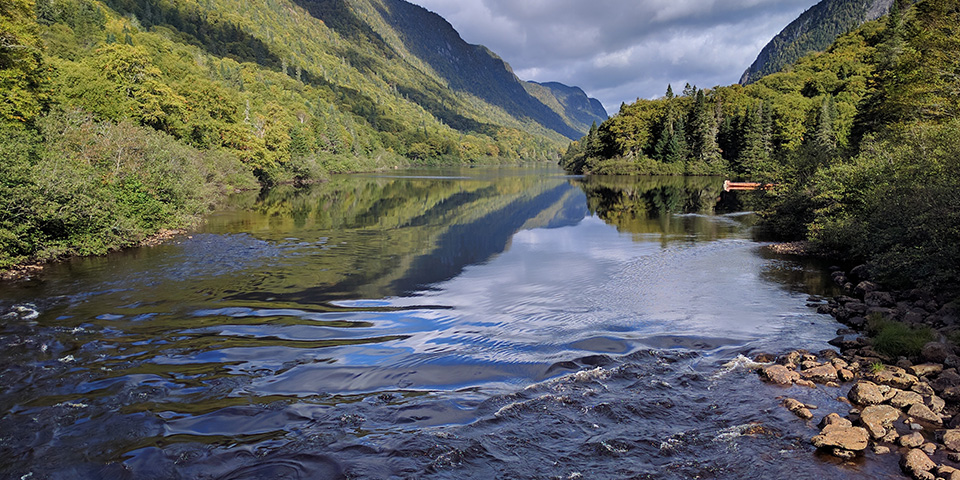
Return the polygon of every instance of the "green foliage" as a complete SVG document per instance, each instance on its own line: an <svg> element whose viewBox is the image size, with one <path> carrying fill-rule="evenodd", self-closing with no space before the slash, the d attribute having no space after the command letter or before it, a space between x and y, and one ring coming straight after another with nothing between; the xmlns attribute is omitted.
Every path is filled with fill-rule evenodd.
<svg viewBox="0 0 960 480"><path fill-rule="evenodd" d="M744 73L740 83L746 85L757 81L767 75L783 71L808 54L825 50L840 36L877 17L871 18L870 13L871 6L880 6L885 3L881 0L876 0L867 2L855 0L832 0L820 2L809 9L785 28L765 46L756 60ZM815 88L815 82L810 86Z"/></svg>
<svg viewBox="0 0 960 480"><path fill-rule="evenodd" d="M884 319L878 315L871 315L868 319L868 332L871 337L871 342L877 352L895 359L902 356L910 358L919 356L924 345L934 340L934 330L929 327L923 327L915 328L900 322Z"/></svg>
<svg viewBox="0 0 960 480"><path fill-rule="evenodd" d="M332 173L384 169L410 164L467 164L557 160L559 134L481 99L452 90L422 66L420 59L396 54L402 42L389 44L370 25L384 26L381 20L356 16L369 3L320 2L343 7L318 18L291 2L148 0L36 0L8 0L0 11L0 126L3 130L0 194L0 266L73 254L93 254L133 244L160 229L192 224L224 192L264 184L309 182Z"/></svg>
<svg viewBox="0 0 960 480"><path fill-rule="evenodd" d="M194 224L222 194L238 188L251 188L257 184L250 173L236 158L220 152L202 152L178 142L168 135L126 120L119 123L97 122L88 114L72 111L54 113L38 120L40 134L6 132L0 142L0 151L5 154L3 191L0 199L0 268L26 261L76 255L100 254L139 242L162 228L180 228Z"/></svg>

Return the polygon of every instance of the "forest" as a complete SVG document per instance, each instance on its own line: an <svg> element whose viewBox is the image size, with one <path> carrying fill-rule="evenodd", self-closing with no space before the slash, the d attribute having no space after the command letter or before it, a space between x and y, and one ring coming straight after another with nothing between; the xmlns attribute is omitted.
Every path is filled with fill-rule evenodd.
<svg viewBox="0 0 960 480"><path fill-rule="evenodd" d="M303 2L305 9L286 2L142 0L8 0L0 12L0 196L0 268L75 255L100 254L137 243L161 230L193 226L225 193L281 183L314 181L331 173L382 169L413 164L466 164L557 160L564 137L536 123L521 121L483 100L452 91L372 30L347 3L327 0ZM330 25L311 14L324 14Z"/></svg>
<svg viewBox="0 0 960 480"><path fill-rule="evenodd" d="M752 84L701 89L687 85L678 96L669 88L663 97L622 106L620 113L592 129L588 135L569 146L560 164L572 173L726 175L730 178L776 184L776 188L758 195L756 207L763 218L761 234L769 238L809 241L812 248L838 258L875 264L878 277L894 286L939 286L960 284L960 174L960 55L960 3L954 0L896 1L889 15L842 36L825 52L809 55L782 72L769 75Z"/></svg>

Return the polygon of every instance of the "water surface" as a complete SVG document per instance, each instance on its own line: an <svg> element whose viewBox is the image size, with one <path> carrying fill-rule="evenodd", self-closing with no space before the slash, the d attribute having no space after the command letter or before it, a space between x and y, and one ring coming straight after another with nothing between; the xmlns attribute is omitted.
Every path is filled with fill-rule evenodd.
<svg viewBox="0 0 960 480"><path fill-rule="evenodd" d="M0 306L35 305L39 317L5 322L0 339L0 470L5 478L780 478L884 478L889 461L873 459L841 467L816 457L807 440L816 431L778 406L776 396L788 394L827 408L836 404L837 391L782 389L762 384L738 362L741 355L792 348L824 349L839 325L805 306L810 295L830 295L820 268L766 255L748 234L754 218L720 195L721 178L569 178L554 169L457 169L337 177L326 184L237 196L231 208L211 216L202 230L160 246L52 266L38 280L0 286Z"/></svg>

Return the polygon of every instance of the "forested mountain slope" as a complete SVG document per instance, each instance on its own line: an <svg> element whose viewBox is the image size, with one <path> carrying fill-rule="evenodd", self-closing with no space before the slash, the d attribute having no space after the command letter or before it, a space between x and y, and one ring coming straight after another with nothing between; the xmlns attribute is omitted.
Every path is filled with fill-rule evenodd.
<svg viewBox="0 0 960 480"><path fill-rule="evenodd" d="M579 134L560 114L528 94L504 63L481 47L458 45L473 54L456 65L465 70L460 80L431 67L425 52L431 48L400 40L403 30L386 22L389 12L413 8L404 2L386 3L361 0L275 0L264 2L221 0L9 0L0 12L0 156L0 266L73 254L94 254L134 243L160 229L190 225L222 192L267 183L318 178L329 172L385 168L412 163L488 163L555 159L565 137ZM453 88L480 73L503 84L489 91ZM449 25L434 15L414 7L414 20ZM450 27L444 42L460 38Z"/></svg>
<svg viewBox="0 0 960 480"><path fill-rule="evenodd" d="M766 75L778 72L810 53L823 51L832 44L837 37L869 21L874 20L887 13L895 0L822 0L793 21L764 47L755 61L742 75L740 83L744 85L752 83Z"/></svg>

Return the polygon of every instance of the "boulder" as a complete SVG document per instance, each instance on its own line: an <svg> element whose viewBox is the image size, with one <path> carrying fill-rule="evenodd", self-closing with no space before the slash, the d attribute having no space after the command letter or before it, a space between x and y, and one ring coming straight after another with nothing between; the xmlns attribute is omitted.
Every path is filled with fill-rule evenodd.
<svg viewBox="0 0 960 480"><path fill-rule="evenodd" d="M923 398L920 394L910 391L899 390L897 394L890 400L890 404L895 407L901 409L909 408L911 406L915 404L924 404Z"/></svg>
<svg viewBox="0 0 960 480"><path fill-rule="evenodd" d="M833 365L828 363L804 370L800 374L805 379L820 383L825 383L835 381L838 379L837 371Z"/></svg>
<svg viewBox="0 0 960 480"><path fill-rule="evenodd" d="M828 426L833 425L844 427L851 427L853 426L852 422L836 413L831 413L824 417L821 421L818 426L822 429Z"/></svg>
<svg viewBox="0 0 960 480"><path fill-rule="evenodd" d="M910 388L911 391L918 393L922 395L933 395L935 392L933 388L926 382L919 382Z"/></svg>
<svg viewBox="0 0 960 480"><path fill-rule="evenodd" d="M935 478L930 471L938 466L920 449L910 449L902 458L900 464L905 473L909 474L918 479Z"/></svg>
<svg viewBox="0 0 960 480"><path fill-rule="evenodd" d="M846 427L838 425L829 425L822 430L820 434L811 439L811 443L818 448L838 448L851 451L862 451L867 448L869 439L868 433L864 428L858 427Z"/></svg>
<svg viewBox="0 0 960 480"><path fill-rule="evenodd" d="M960 470L949 466L943 465L937 466L936 473L938 478L942 478L946 480L960 480Z"/></svg>
<svg viewBox="0 0 960 480"><path fill-rule="evenodd" d="M939 375L944 369L942 364L934 363L924 363L926 364L915 365L908 368L909 372L918 377L924 377L932 375Z"/></svg>
<svg viewBox="0 0 960 480"><path fill-rule="evenodd" d="M955 452L960 452L960 429L951 429L943 432L942 437L942 442L946 447L948 449Z"/></svg>
<svg viewBox="0 0 960 480"><path fill-rule="evenodd" d="M848 398L854 405L876 405L881 403L884 401L884 397L875 383L867 381L860 381L852 387L848 394Z"/></svg>
<svg viewBox="0 0 960 480"><path fill-rule="evenodd" d="M788 386L791 385L800 379L800 374L797 372L782 365L772 365L763 368L761 371L764 377L775 384Z"/></svg>
<svg viewBox="0 0 960 480"><path fill-rule="evenodd" d="M929 362L942 364L948 357L956 353L951 345L941 342L929 342L922 348L921 355L924 359Z"/></svg>
<svg viewBox="0 0 960 480"><path fill-rule="evenodd" d="M867 379L879 385L887 385L895 388L904 389L909 389L918 382L918 378L908 373L902 368L887 365L884 369L866 376Z"/></svg>
<svg viewBox="0 0 960 480"><path fill-rule="evenodd" d="M867 293L864 297L864 303L869 307L887 307L887 308L896 306L896 302L892 294L888 292L876 291Z"/></svg>
<svg viewBox="0 0 960 480"><path fill-rule="evenodd" d="M922 434L918 432L913 433L908 435L905 435L899 438L899 444L904 447L909 448L917 448L924 444L925 440Z"/></svg>
<svg viewBox="0 0 960 480"><path fill-rule="evenodd" d="M924 403L931 410L938 415L942 413L946 406L945 401L941 398L935 395L931 395L926 398Z"/></svg>
<svg viewBox="0 0 960 480"><path fill-rule="evenodd" d="M868 293L876 291L880 289L880 287L878 284L868 281L862 281L857 284L854 290L855 294L860 297L864 297Z"/></svg>
<svg viewBox="0 0 960 480"><path fill-rule="evenodd" d="M884 437L887 433L887 429L891 427L893 423L899 419L900 415L900 411L892 406L886 405L873 405L865 408L861 413L860 418L860 422L866 429L872 438L878 439Z"/></svg>
<svg viewBox="0 0 960 480"><path fill-rule="evenodd" d="M921 403L911 405L907 413L908 415L914 418L930 423L938 425L942 424L942 419L925 405Z"/></svg>
<svg viewBox="0 0 960 480"><path fill-rule="evenodd" d="M799 417L806 420L813 418L813 414L807 406L797 400L790 398L786 398L783 402L784 407Z"/></svg>

